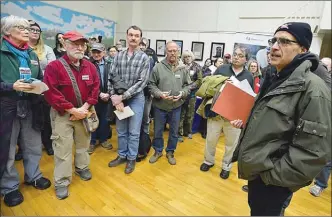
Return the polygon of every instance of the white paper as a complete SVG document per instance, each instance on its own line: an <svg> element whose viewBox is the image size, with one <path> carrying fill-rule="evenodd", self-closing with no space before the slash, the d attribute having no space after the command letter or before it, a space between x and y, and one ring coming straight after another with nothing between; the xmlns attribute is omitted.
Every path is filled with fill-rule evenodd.
<svg viewBox="0 0 332 217"><path fill-rule="evenodd" d="M114 112L118 118L120 120L121 120L125 119L134 115L134 113L129 106L128 106L124 107L124 108L123 112L121 112L117 110L114 111Z"/></svg>
<svg viewBox="0 0 332 217"><path fill-rule="evenodd" d="M38 80L39 81L34 81L30 84L34 86L34 89L26 91L23 92L37 94L39 95L48 90L49 89L47 85L43 82Z"/></svg>
<svg viewBox="0 0 332 217"><path fill-rule="evenodd" d="M252 88L246 78L244 81L243 79L240 83L242 91L243 90L249 94L254 97L256 97L256 95L252 89Z"/></svg>

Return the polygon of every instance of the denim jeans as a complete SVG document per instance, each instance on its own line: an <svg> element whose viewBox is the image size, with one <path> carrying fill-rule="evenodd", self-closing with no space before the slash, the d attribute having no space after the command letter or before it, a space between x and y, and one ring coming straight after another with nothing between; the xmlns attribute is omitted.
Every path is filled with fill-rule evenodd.
<svg viewBox="0 0 332 217"><path fill-rule="evenodd" d="M320 186L318 187L324 188L324 189L328 187L328 183L329 177L331 173L331 161L325 166L324 167L320 173L316 176L315 181L315 185Z"/></svg>
<svg viewBox="0 0 332 217"><path fill-rule="evenodd" d="M168 112L157 108L155 106L154 111L154 136L152 145L156 152L162 152L164 147L164 141L163 134L166 122L167 124L168 122L170 126L169 133L168 143L167 145L166 152L170 151L174 152L177 146L178 138L178 131L179 127L181 110L181 106Z"/></svg>
<svg viewBox="0 0 332 217"><path fill-rule="evenodd" d="M98 139L100 144L106 141L107 141L110 131L110 126L107 119L107 111L108 105L105 103L101 103L99 102L95 107L96 111L99 121L99 125L96 131L91 134L91 139L90 144L92 145L96 145L96 140Z"/></svg>
<svg viewBox="0 0 332 217"><path fill-rule="evenodd" d="M142 92L128 100L127 105L131 108L134 113L134 115L128 118L122 120L116 119L116 126L118 137L118 155L122 158L126 158L129 160L135 160L138 153L139 142L140 132L143 115L145 99L143 92Z"/></svg>

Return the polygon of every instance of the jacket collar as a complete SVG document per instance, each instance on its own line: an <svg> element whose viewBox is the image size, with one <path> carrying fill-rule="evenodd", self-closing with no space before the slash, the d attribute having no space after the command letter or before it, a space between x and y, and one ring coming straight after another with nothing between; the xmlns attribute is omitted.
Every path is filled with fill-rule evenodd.
<svg viewBox="0 0 332 217"><path fill-rule="evenodd" d="M1 42L0 46L1 44L1 51L7 52L11 52L8 48L8 46L4 43L2 42L7 39L4 39L4 37L2 38L0 44ZM29 47L27 50L29 51L27 52L31 52L32 50L33 49ZM6 40L9 42L10 44L10 41Z"/></svg>

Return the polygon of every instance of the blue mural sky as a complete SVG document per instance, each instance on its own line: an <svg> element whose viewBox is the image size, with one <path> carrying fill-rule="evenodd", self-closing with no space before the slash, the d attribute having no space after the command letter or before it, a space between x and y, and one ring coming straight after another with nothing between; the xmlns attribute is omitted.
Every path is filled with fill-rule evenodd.
<svg viewBox="0 0 332 217"><path fill-rule="evenodd" d="M71 30L76 30L87 36L95 36L100 35L107 38L114 38L115 21L113 21L79 12L38 1L11 1L5 0L1 2L1 17L12 15L20 16L29 19L35 20L41 27L43 31L51 30L57 32L65 32Z"/></svg>

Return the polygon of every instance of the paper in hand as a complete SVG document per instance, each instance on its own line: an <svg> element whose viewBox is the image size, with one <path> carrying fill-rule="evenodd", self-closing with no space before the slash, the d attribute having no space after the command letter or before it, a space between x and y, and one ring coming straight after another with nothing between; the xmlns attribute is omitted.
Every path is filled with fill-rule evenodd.
<svg viewBox="0 0 332 217"><path fill-rule="evenodd" d="M35 87L31 90L24 91L24 92L29 93L37 94L39 95L48 90L49 89L47 85L43 82L39 80L36 80L32 82L31 85Z"/></svg>
<svg viewBox="0 0 332 217"><path fill-rule="evenodd" d="M124 107L124 108L123 112L121 112L117 110L114 111L114 112L118 118L120 120L121 120L125 119L134 115L134 113L129 106L128 106Z"/></svg>

